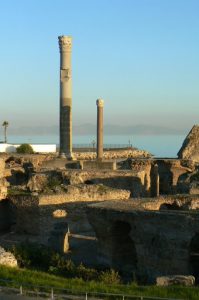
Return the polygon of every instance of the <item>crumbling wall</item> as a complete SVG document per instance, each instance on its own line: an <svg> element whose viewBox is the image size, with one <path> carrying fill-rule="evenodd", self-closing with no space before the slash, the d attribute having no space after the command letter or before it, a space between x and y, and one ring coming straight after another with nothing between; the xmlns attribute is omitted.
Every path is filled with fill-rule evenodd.
<svg viewBox="0 0 199 300"><path fill-rule="evenodd" d="M178 153L178 158L183 159L190 159L196 162L199 162L199 125L194 125L191 130L186 137Z"/></svg>
<svg viewBox="0 0 199 300"><path fill-rule="evenodd" d="M127 190L131 192L131 197L147 196L149 188L150 185L149 180L146 180L146 173L143 169L139 172L130 170L119 170L115 171L99 170L94 170L84 171L78 170L74 171L70 170L62 171L63 181L71 185L75 184L84 183L89 185L96 184L102 184L107 187L112 188Z"/></svg>
<svg viewBox="0 0 199 300"><path fill-rule="evenodd" d="M88 206L88 218L96 233L98 240L98 263L108 267L115 267L125 274L129 272L129 276L134 276L139 280L143 282L154 283L157 276L181 274L184 275L194 274L194 267L189 258L195 254L190 249L191 241L199 230L199 220L197 211L175 210L176 209L164 210L145 210L142 205L142 200L134 201L134 205L130 200L123 203L121 202L113 203L109 201ZM118 251L122 254L116 259L114 257ZM124 234L127 241L128 247L123 242ZM128 253L127 257L123 257L122 253ZM128 271L128 263L132 267ZM118 237L118 231L123 233ZM160 199L156 199L157 204Z"/></svg>

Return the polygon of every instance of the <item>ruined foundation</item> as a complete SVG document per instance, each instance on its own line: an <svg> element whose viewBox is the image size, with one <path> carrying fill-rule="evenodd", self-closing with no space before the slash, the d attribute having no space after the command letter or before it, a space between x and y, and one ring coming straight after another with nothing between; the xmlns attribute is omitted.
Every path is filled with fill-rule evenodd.
<svg viewBox="0 0 199 300"><path fill-rule="evenodd" d="M87 210L89 221L95 230L98 241L98 263L105 267L114 268L119 271L127 278L137 278L138 281L144 283L155 283L157 276L182 274L180 275L194 275L198 281L199 275L199 260L198 256L199 250L199 214L197 210L199 207L199 196L170 196L153 199L140 199L114 203L110 201L109 202L90 205Z"/></svg>

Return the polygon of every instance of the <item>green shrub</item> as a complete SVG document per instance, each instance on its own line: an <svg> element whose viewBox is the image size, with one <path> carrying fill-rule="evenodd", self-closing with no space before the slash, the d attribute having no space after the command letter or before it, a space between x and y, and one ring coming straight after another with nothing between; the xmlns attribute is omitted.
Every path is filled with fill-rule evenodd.
<svg viewBox="0 0 199 300"><path fill-rule="evenodd" d="M17 259L19 266L31 269L35 269L45 271L55 275L59 275L63 276L67 278L78 278L84 281L98 281L104 284L118 284L122 281L118 273L112 269L111 270L101 271L91 268L86 267L82 263L77 266L70 260L64 256L60 254L55 252L47 247L33 243L27 242L29 243L24 243L12 247L11 251Z"/></svg>
<svg viewBox="0 0 199 300"><path fill-rule="evenodd" d="M47 187L51 189L55 188L56 187L61 185L61 180L55 177L49 177L47 183Z"/></svg>
<svg viewBox="0 0 199 300"><path fill-rule="evenodd" d="M16 148L17 153L26 154L33 154L34 152L32 146L29 144L21 144L20 146Z"/></svg>
<svg viewBox="0 0 199 300"><path fill-rule="evenodd" d="M121 282L121 278L118 272L112 269L106 271L102 271L99 276L99 281L104 283L107 284L120 284Z"/></svg>
<svg viewBox="0 0 199 300"><path fill-rule="evenodd" d="M11 250L12 252L16 258L20 267L30 268L35 267L44 270L48 270L50 260L53 252L48 248L43 246L27 242L29 243L22 243L18 245L13 246Z"/></svg>
<svg viewBox="0 0 199 300"><path fill-rule="evenodd" d="M76 268L76 277L79 278L83 279L84 281L97 280L99 275L98 271L92 268L85 267L82 263Z"/></svg>

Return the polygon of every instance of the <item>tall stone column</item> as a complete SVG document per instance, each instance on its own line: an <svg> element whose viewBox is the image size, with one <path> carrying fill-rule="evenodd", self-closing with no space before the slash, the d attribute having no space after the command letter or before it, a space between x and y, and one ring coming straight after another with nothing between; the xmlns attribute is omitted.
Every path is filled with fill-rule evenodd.
<svg viewBox="0 0 199 300"><path fill-rule="evenodd" d="M60 59L60 156L65 157L72 160L72 88L71 65L71 61L72 39L70 36L59 36Z"/></svg>
<svg viewBox="0 0 199 300"><path fill-rule="evenodd" d="M98 160L102 160L103 156L103 113L104 101L102 99L98 99L96 102L97 106L97 158Z"/></svg>

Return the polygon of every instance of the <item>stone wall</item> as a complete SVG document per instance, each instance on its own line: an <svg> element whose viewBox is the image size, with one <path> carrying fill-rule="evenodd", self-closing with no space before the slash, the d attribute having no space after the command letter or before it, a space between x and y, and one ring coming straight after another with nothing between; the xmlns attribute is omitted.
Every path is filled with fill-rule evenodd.
<svg viewBox="0 0 199 300"><path fill-rule="evenodd" d="M150 158L152 155L148 151L136 149L129 149L125 150L116 150L104 151L103 155L103 159L106 160L116 159L135 158ZM74 152L73 154L75 159L80 160L92 160L96 159L96 152Z"/></svg>
<svg viewBox="0 0 199 300"><path fill-rule="evenodd" d="M195 166L193 162L188 160L170 159L160 159L155 161L158 165L158 169L160 180L160 194L174 194L179 192L178 183L182 175L193 172L195 170Z"/></svg>
<svg viewBox="0 0 199 300"><path fill-rule="evenodd" d="M160 276L180 274L185 275L193 274L197 279L199 276L198 267L199 235L199 219L197 211L185 210L154 210L145 210L141 204L143 202L138 200L134 202L130 201L113 203L109 201L102 203L90 205L87 212L89 220L95 231L98 239L98 263L108 267L112 267L118 269L126 275L129 274L129 278L135 277L143 282L155 282L156 277ZM199 198L195 198L198 204ZM159 198L155 200L159 203ZM159 207L162 207L162 201Z"/></svg>
<svg viewBox="0 0 199 300"><path fill-rule="evenodd" d="M5 164L4 159L0 158L0 200L3 199L5 199L7 194L7 188L8 184L5 178L4 179L5 171Z"/></svg>
<svg viewBox="0 0 199 300"><path fill-rule="evenodd" d="M115 171L99 170L95 170L83 171L79 170L73 171L62 171L63 181L67 182L72 185L74 184L85 183L88 185L97 184L102 184L107 187L120 189L127 190L131 192L131 197L145 196L149 194L150 184L150 174L149 169L145 170L141 170L140 172L129 170L119 170Z"/></svg>
<svg viewBox="0 0 199 300"><path fill-rule="evenodd" d="M88 203L94 202L104 201L108 199L120 199L120 201L126 201L130 196L130 191L109 188L101 185L84 185L80 184L75 186L68 186L65 193L38 194L32 195L15 195L8 197L12 207L12 220L15 220L11 230L15 233L15 240L19 234L26 240L27 239L50 246L56 246L56 244L60 243L60 235L62 238L63 245L68 237L66 236L70 230L70 240L74 235L91 237L95 237L94 232L87 219L87 216L85 212ZM78 243L76 240L75 247L78 248ZM82 238L81 243L85 249L85 247L82 243ZM91 244L88 240L89 246Z"/></svg>
<svg viewBox="0 0 199 300"><path fill-rule="evenodd" d="M9 196L8 200L10 203L11 210L10 215L12 219L12 220L9 221L13 224L14 222L12 230L18 234L25 234L36 235L40 234L39 219L39 200L37 196L27 195L29 194L25 195L21 194L23 195L15 195Z"/></svg>
<svg viewBox="0 0 199 300"><path fill-rule="evenodd" d="M4 200L0 200L0 232L4 232L6 230L10 229L11 224L10 215L10 204L8 200L6 199Z"/></svg>

